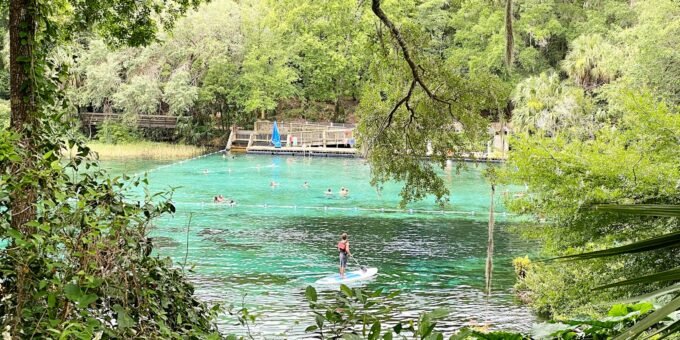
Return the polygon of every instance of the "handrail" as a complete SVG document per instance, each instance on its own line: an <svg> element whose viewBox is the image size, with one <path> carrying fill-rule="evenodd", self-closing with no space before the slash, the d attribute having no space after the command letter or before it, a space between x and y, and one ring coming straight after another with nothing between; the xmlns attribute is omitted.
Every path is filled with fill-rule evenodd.
<svg viewBox="0 0 680 340"><path fill-rule="evenodd" d="M168 115L137 115L137 125L143 127L154 127L175 128L178 122L181 117ZM98 125L108 120L119 120L122 116L122 114L116 113L81 113L80 116L82 123L90 125Z"/></svg>
<svg viewBox="0 0 680 340"><path fill-rule="evenodd" d="M302 123L297 122L287 123L283 122L279 123L277 121L277 127L280 134L292 133L312 130L315 131L329 130L344 129L349 129L354 128L354 124L340 123L322 123L316 122L312 123L308 122ZM273 127L273 122L265 121L257 121L254 125L254 129L256 133L264 133L272 131Z"/></svg>

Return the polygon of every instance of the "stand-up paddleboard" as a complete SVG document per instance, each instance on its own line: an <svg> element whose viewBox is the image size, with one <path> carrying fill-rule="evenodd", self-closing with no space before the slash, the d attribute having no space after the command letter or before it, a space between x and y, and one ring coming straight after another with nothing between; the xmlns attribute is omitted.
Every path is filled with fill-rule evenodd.
<svg viewBox="0 0 680 340"><path fill-rule="evenodd" d="M339 273L329 276L323 278L316 281L317 284L344 284L357 281L368 279L376 275L378 271L378 269L374 267L371 267L364 270L357 270L345 273L345 277L341 278Z"/></svg>

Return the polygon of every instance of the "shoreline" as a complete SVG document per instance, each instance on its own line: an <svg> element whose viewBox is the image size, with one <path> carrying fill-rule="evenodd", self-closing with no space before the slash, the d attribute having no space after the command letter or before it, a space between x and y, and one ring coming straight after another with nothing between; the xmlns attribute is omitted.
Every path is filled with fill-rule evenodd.
<svg viewBox="0 0 680 340"><path fill-rule="evenodd" d="M94 141L89 141L87 146L97 153L99 160L179 160L196 157L212 151L208 148L182 144L175 144L160 142L142 141L138 142L115 144L111 144Z"/></svg>

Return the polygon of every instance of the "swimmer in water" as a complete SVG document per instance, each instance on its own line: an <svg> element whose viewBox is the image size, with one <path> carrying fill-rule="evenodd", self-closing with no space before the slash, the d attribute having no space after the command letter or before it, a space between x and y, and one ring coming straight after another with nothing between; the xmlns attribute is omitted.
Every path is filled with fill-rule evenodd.
<svg viewBox="0 0 680 340"><path fill-rule="evenodd" d="M274 181L273 180L270 184L270 186L272 189L278 187L279 183L278 183Z"/></svg>
<svg viewBox="0 0 680 340"><path fill-rule="evenodd" d="M328 196L334 195L333 194L332 189L330 188L328 188L326 192L324 194Z"/></svg>
<svg viewBox="0 0 680 340"><path fill-rule="evenodd" d="M344 197L348 196L349 192L349 190L343 187L342 186L340 193L340 195Z"/></svg>
<svg viewBox="0 0 680 340"><path fill-rule="evenodd" d="M307 181L305 181L302 186L304 189L308 189L309 187L309 185Z"/></svg>
<svg viewBox="0 0 680 340"><path fill-rule="evenodd" d="M208 174L209 172L209 170L208 169L204 169L203 172L203 174Z"/></svg>
<svg viewBox="0 0 680 340"><path fill-rule="evenodd" d="M236 204L236 202L232 199L230 199L228 203L230 207L234 207Z"/></svg>
<svg viewBox="0 0 680 340"><path fill-rule="evenodd" d="M217 195L219 196L215 196L213 202L216 203L220 203L224 202L224 197L221 195Z"/></svg>

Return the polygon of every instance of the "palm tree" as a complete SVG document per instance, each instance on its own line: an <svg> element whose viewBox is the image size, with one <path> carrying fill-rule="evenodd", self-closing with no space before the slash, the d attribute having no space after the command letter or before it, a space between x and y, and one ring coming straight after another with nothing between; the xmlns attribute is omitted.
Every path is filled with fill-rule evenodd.
<svg viewBox="0 0 680 340"><path fill-rule="evenodd" d="M562 68L567 74L578 85L589 91L601 85L609 82L616 77L617 70L613 56L615 52L615 47L598 34L592 34L590 35L582 35L571 42L569 51L562 63Z"/></svg>

